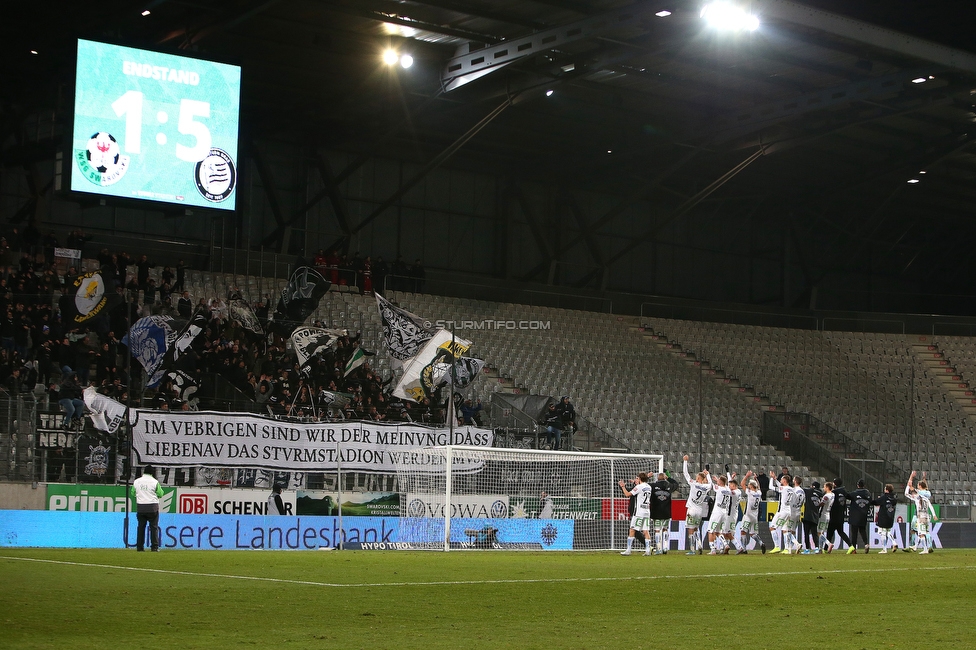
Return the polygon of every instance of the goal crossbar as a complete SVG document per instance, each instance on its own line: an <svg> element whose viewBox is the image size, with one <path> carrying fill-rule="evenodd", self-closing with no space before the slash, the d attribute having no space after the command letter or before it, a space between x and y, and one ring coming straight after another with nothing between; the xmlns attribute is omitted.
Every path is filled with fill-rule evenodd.
<svg viewBox="0 0 976 650"><path fill-rule="evenodd" d="M654 473L663 472L663 455L536 450L466 446L440 446L421 449L428 460L420 469L414 464L397 467L401 507L401 531L413 536L418 548L445 550L479 548L593 550L616 547L616 541L626 537L626 500L617 482L631 480L640 472Z"/></svg>

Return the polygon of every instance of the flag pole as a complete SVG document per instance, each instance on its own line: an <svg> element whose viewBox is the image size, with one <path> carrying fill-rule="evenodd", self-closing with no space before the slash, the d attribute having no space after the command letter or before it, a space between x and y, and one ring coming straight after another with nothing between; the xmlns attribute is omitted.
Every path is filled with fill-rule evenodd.
<svg viewBox="0 0 976 650"><path fill-rule="evenodd" d="M452 329L451 348L451 366L449 376L449 396L447 413L449 422L449 445L453 445L454 435L454 428L456 417L454 410L454 391L455 383L454 379L456 359L455 352L455 333Z"/></svg>
<svg viewBox="0 0 976 650"><path fill-rule="evenodd" d="M131 547L128 540L129 528L130 500L129 492L130 488L134 450L134 444L130 416L132 392L132 368L131 337L126 351L127 379L125 420L125 438L126 438L129 469L125 477L125 514L123 520L123 543L125 548ZM123 285L123 292L126 316L127 335L131 329L131 310L127 290Z"/></svg>

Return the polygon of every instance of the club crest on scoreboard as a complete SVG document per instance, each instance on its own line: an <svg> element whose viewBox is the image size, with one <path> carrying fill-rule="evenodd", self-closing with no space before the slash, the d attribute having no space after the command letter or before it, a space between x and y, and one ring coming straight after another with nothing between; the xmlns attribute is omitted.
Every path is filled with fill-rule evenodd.
<svg viewBox="0 0 976 650"><path fill-rule="evenodd" d="M211 148L208 155L202 160L197 163L194 169L194 178L198 191L206 200L216 203L224 201L232 194L237 182L236 166L229 154L218 148Z"/></svg>
<svg viewBox="0 0 976 650"><path fill-rule="evenodd" d="M86 179L96 185L104 187L112 185L122 179L128 169L130 160L129 156L123 154L114 136L107 132L101 131L95 133L89 138L86 148L75 150L75 157L79 168Z"/></svg>

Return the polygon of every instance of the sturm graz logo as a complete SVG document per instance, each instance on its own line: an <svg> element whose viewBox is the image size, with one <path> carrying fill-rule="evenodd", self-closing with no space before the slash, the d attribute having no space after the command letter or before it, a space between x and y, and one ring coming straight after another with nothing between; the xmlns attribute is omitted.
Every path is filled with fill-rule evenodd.
<svg viewBox="0 0 976 650"><path fill-rule="evenodd" d="M508 513L508 507L504 501L500 500L497 500L492 503L490 510L490 518L503 518L507 517Z"/></svg>
<svg viewBox="0 0 976 650"><path fill-rule="evenodd" d="M551 546L554 543L558 536L558 529L551 524L548 524L542 528L541 533L542 542L547 546Z"/></svg>
<svg viewBox="0 0 976 650"><path fill-rule="evenodd" d="M232 194L236 184L236 167L229 154L219 148L211 148L208 155L195 165L194 178L198 190L204 198L211 202L218 203L224 201Z"/></svg>

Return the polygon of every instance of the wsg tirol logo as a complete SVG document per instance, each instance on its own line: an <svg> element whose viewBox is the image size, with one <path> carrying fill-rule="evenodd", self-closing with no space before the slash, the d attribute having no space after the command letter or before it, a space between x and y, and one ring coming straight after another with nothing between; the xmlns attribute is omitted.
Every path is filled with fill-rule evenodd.
<svg viewBox="0 0 976 650"><path fill-rule="evenodd" d="M198 191L206 200L216 203L223 202L232 194L236 186L237 176L236 167L229 154L218 148L211 148L207 156L196 164L194 171L194 178Z"/></svg>
<svg viewBox="0 0 976 650"><path fill-rule="evenodd" d="M79 169L87 180L97 185L104 187L117 183L125 174L129 166L130 158L122 153L115 137L107 132L100 131L91 135L84 149L75 150L75 156Z"/></svg>

